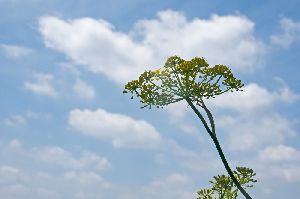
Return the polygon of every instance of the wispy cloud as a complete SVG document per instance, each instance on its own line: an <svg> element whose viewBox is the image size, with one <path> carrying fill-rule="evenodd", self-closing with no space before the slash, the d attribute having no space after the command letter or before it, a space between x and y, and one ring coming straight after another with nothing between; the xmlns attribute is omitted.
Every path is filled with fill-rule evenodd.
<svg viewBox="0 0 300 199"><path fill-rule="evenodd" d="M83 152L79 158L74 157L71 153L59 147L45 147L43 148L37 148L33 150L33 152L37 158L41 161L48 162L46 163L57 165L64 167L68 169L85 169L89 168L99 170L106 170L112 167L109 161L105 157L101 157L93 153L86 151Z"/></svg>
<svg viewBox="0 0 300 199"><path fill-rule="evenodd" d="M280 23L281 33L275 34L270 37L272 43L283 47L286 48L290 47L294 42L296 42L300 41L300 22L294 20L289 18L284 18L280 20Z"/></svg>
<svg viewBox="0 0 300 199"><path fill-rule="evenodd" d="M5 125L14 127L15 126L22 126L27 124L27 122L26 118L21 115L14 115L10 117L3 120L3 122Z"/></svg>
<svg viewBox="0 0 300 199"><path fill-rule="evenodd" d="M277 162L280 161L300 161L300 151L292 147L279 144L281 145L269 146L259 152L259 158L263 161Z"/></svg>
<svg viewBox="0 0 300 199"><path fill-rule="evenodd" d="M21 46L15 45L0 44L0 49L4 51L6 55L12 58L19 58L29 55L32 51L32 49Z"/></svg>
<svg viewBox="0 0 300 199"><path fill-rule="evenodd" d="M0 184L1 182L0 193L1 197L19 199L28 197L33 198L43 198L48 199L55 198L62 199L67 197L70 198L78 198L82 197L87 198L96 198L100 195L104 195L106 190L110 191L111 183L104 178L100 172L104 172L111 168L111 164L106 158L89 151L83 150L78 154L76 154L67 150L57 146L24 148L20 140L15 139L5 145L1 145L1 151L0 156L3 161L0 167Z"/></svg>
<svg viewBox="0 0 300 199"><path fill-rule="evenodd" d="M35 94L47 96L52 97L56 97L59 95L58 91L54 88L52 84L52 80L54 79L53 75L49 74L41 73L36 73L34 76L34 81L25 81L24 84L24 88L34 93Z"/></svg>

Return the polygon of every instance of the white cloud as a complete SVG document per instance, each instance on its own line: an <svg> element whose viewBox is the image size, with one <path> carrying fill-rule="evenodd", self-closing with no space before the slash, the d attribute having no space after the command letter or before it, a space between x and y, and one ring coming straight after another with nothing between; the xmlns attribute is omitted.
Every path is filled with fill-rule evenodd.
<svg viewBox="0 0 300 199"><path fill-rule="evenodd" d="M33 51L30 49L22 46L14 45L10 45L0 44L0 49L2 49L7 55L8 56L12 58L20 58L28 55Z"/></svg>
<svg viewBox="0 0 300 199"><path fill-rule="evenodd" d="M200 132L198 128L194 125L190 124L181 124L179 125L180 129L189 134L195 135L199 133Z"/></svg>
<svg viewBox="0 0 300 199"><path fill-rule="evenodd" d="M204 173L206 175L213 174L217 171L223 172L223 166L221 161L218 156L214 147L210 148L202 145L200 150L197 146L197 148L190 149L185 146L179 144L174 140L170 139L165 142L164 147L165 147L163 153L156 154L155 160L157 164L175 164L183 168L187 171L191 171L195 175L200 174L204 179Z"/></svg>
<svg viewBox="0 0 300 199"><path fill-rule="evenodd" d="M100 187L109 188L111 185L104 180L101 176L93 172L82 172L78 173L70 171L64 173L64 179L66 179L68 181L75 182L85 186L89 186L92 184L99 184L102 186Z"/></svg>
<svg viewBox="0 0 300 199"><path fill-rule="evenodd" d="M36 94L43 95L51 97L57 97L58 95L58 93L52 85L51 82L53 79L53 75L49 74L38 73L34 75L35 81L28 81L24 82L24 88Z"/></svg>
<svg viewBox="0 0 300 199"><path fill-rule="evenodd" d="M84 99L93 99L95 96L95 92L94 88L90 85L89 85L85 82L79 79L77 79L75 85L73 86L73 90L78 97Z"/></svg>
<svg viewBox="0 0 300 199"><path fill-rule="evenodd" d="M204 56L210 63L217 64L227 64L238 70L245 71L252 71L254 65L260 64L260 57L263 53L264 49L264 45L253 36L254 28L254 23L245 17L240 15L234 15L220 16L213 14L210 19L203 19L195 18L189 22L182 13L170 10L166 10L158 13L158 19L148 20L142 20L137 23L134 31L143 38L142 42L151 47L156 56L158 56L162 53L166 56L177 54L189 59L196 56Z"/></svg>
<svg viewBox="0 0 300 199"><path fill-rule="evenodd" d="M282 85L279 89L279 91L274 91L272 92L267 90L266 88L262 87L255 83L251 83L243 87L243 91L232 92L228 92L224 94L208 101L208 105L211 107L223 108L233 110L240 112L256 112L261 110L265 111L265 109L270 108L276 102L285 102L290 103L298 99L300 96L292 92L286 85Z"/></svg>
<svg viewBox="0 0 300 199"><path fill-rule="evenodd" d="M57 64L63 72L67 72L71 73L75 75L80 75L80 72L74 64L66 62L61 62L57 63Z"/></svg>
<svg viewBox="0 0 300 199"><path fill-rule="evenodd" d="M193 184L192 179L188 176L184 174L178 173L174 173L165 177L153 180L149 185L143 189L143 198L159 198L170 199L174 198L187 199L195 198L195 190L193 190L192 185Z"/></svg>
<svg viewBox="0 0 300 199"><path fill-rule="evenodd" d="M296 133L293 128L293 122L283 117L276 113L268 112L267 114L255 115L240 114L238 117L234 116L223 116L217 119L217 127L221 127L222 133L226 134L227 141L228 147L232 150L249 150L258 149L267 144L279 144L286 140L289 137L295 137Z"/></svg>
<svg viewBox="0 0 300 199"><path fill-rule="evenodd" d="M27 148L20 146L21 144L19 140L12 140L11 142L5 145L1 146L1 151L0 155L2 162L0 166L0 198L12 198L16 199L27 198L37 199L42 198L47 199L58 198L56 199L71 198L76 198L78 193L81 192L86 198L97 199L100 195L107 199L106 194L111 191L108 189L113 185L98 173L110 168L110 164L107 159L88 151L83 151L78 156L64 149L57 147L45 147ZM12 145L18 144L17 150Z"/></svg>
<svg viewBox="0 0 300 199"><path fill-rule="evenodd" d="M300 164L296 165L288 165L282 166L276 169L274 173L274 175L278 175L279 177L283 177L285 179L289 182L300 182Z"/></svg>
<svg viewBox="0 0 300 199"><path fill-rule="evenodd" d="M223 16L213 15L208 19L203 19L195 18L189 22L182 13L170 10L166 10L158 13L156 19L142 20L138 21L129 34L117 31L109 22L102 20L97 20L90 18L82 18L66 21L53 16L49 16L41 17L39 21L39 29L44 38L46 46L63 53L74 63L87 66L87 69L96 73L101 73L118 83L124 83L135 78L146 69L156 68L162 66L166 58L175 54L187 59L197 56L205 56L210 64L226 64L240 71L252 71L261 65L262 59L264 52L264 44L254 37L254 23L245 17L240 15L231 15Z"/></svg>
<svg viewBox="0 0 300 199"><path fill-rule="evenodd" d="M96 20L89 18L83 18L70 21L64 21L55 17L42 17L39 22L40 26L40 30L44 37L46 46L57 50L66 54L74 63L86 65L90 71L104 74L108 77L118 82L123 82L131 79L133 75L136 76L144 70L141 69L136 68L142 65L152 59L151 51L144 46L140 44L135 43L129 36L124 33L114 31L112 25L103 20ZM139 71L139 73L135 73L135 69Z"/></svg>
<svg viewBox="0 0 300 199"><path fill-rule="evenodd" d="M300 22L293 21L292 19L288 18L284 18L280 20L281 33L274 35L271 36L271 42L274 44L276 44L285 48L288 48L291 44L300 40Z"/></svg>
<svg viewBox="0 0 300 199"><path fill-rule="evenodd" d="M187 149L179 145L176 141L172 140L169 140L167 141L165 146L169 147L168 148L168 150L173 151L171 152L177 156L179 156L187 158L197 158L198 156L198 154L197 154L193 151Z"/></svg>
<svg viewBox="0 0 300 199"><path fill-rule="evenodd" d="M89 168L99 170L106 170L112 167L109 161L105 157L101 157L93 153L86 151L83 152L80 157L76 158L69 152L59 147L46 147L44 148L39 148L35 149L33 153L39 161L43 161L49 163L62 166L66 168L73 169L85 169Z"/></svg>
<svg viewBox="0 0 300 199"><path fill-rule="evenodd" d="M286 161L300 161L300 151L292 147L283 145L279 145L266 147L266 148L259 152L259 158L263 161Z"/></svg>
<svg viewBox="0 0 300 199"><path fill-rule="evenodd" d="M17 149L21 148L22 145L20 141L16 139L13 139L13 140L9 142L8 147L8 148L13 149Z"/></svg>
<svg viewBox="0 0 300 199"><path fill-rule="evenodd" d="M99 185L104 188L108 188L112 185L111 184L107 182L99 175L93 172L83 172L77 173L79 172L68 171L70 172L65 172L63 178L64 176L64 179L73 183L78 183L81 185L85 186L89 186L97 184L101 184Z"/></svg>
<svg viewBox="0 0 300 199"><path fill-rule="evenodd" d="M258 173L257 177L261 179L260 181L267 182L265 183L271 182L275 180L278 181L294 183L300 181L300 151L297 149L287 145L280 144L276 145L270 145L258 151L255 158L250 162L252 168Z"/></svg>
<svg viewBox="0 0 300 199"><path fill-rule="evenodd" d="M16 168L9 166L1 166L0 169L1 176L5 175L9 175L11 173L15 174L20 172L19 171L17 168Z"/></svg>
<svg viewBox="0 0 300 199"><path fill-rule="evenodd" d="M125 115L114 113L110 113L102 109L99 109L94 111L86 109L84 110L75 109L70 112L69 117L69 123L71 127L80 132L84 134L92 136L98 138L102 140L110 140L114 147L118 148L123 147L140 147L144 148L151 147L155 147L159 143L161 139L160 135L152 125L143 120L136 120L132 118Z"/></svg>
<svg viewBox="0 0 300 199"><path fill-rule="evenodd" d="M26 125L27 121L26 118L20 115L14 115L10 117L3 120L3 123L8 126L18 126L22 125L20 126Z"/></svg>
<svg viewBox="0 0 300 199"><path fill-rule="evenodd" d="M166 110L169 115L170 118L173 123L176 123L182 120L184 120L183 119L187 113L191 111L186 101L183 100L176 103L173 103L165 107L164 110Z"/></svg>
<svg viewBox="0 0 300 199"><path fill-rule="evenodd" d="M41 119L49 120L53 117L51 113L43 112L45 113L39 112L34 112L29 110L25 112L24 116L28 119L36 119L34 120Z"/></svg>

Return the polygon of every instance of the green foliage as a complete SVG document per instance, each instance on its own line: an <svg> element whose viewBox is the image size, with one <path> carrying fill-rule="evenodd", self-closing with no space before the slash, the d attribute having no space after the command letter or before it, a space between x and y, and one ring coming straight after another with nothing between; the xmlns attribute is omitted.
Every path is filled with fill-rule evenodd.
<svg viewBox="0 0 300 199"><path fill-rule="evenodd" d="M223 175L218 175L213 177L213 178L214 179L209 182L213 185L211 189L201 189L197 191L198 195L197 199L236 199L238 195L238 190L234 185L233 181L232 180L229 176ZM254 173L252 169L244 167L236 167L236 169L234 172L235 177L244 189L248 188L253 187L253 183L254 183L258 182L252 178L257 174L255 173Z"/></svg>
<svg viewBox="0 0 300 199"><path fill-rule="evenodd" d="M202 98L210 98L228 91L239 90L243 85L240 80L236 79L229 68L223 65L216 65L210 68L205 59L196 57L189 61L184 60L177 56L173 56L168 58L163 68L152 71L151 70L143 72L137 80L133 80L125 85L125 89L122 93L129 93L134 94L141 99L140 102L145 105L140 108L155 106L158 108L185 99L190 98L194 101L202 100ZM133 99L132 95L131 99Z"/></svg>

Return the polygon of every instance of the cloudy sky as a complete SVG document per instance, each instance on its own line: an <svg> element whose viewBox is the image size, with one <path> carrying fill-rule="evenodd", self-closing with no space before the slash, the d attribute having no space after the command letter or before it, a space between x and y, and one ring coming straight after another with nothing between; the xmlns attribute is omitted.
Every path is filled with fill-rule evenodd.
<svg viewBox="0 0 300 199"><path fill-rule="evenodd" d="M142 198L183 199L196 198L196 189L210 186L209 181L214 175L226 173L211 140L200 121L184 101L170 105L164 109L140 109L140 101L122 93L125 83L138 77L141 72L162 67L168 56L177 55L185 59L196 57L205 57L210 65L221 64L229 66L237 77L245 83L244 92L226 94L205 102L216 120L216 131L231 167L246 166L252 168L257 174L258 183L249 191L253 198L275 199L294 198L300 195L300 67L300 17L298 0L239 1L235 0L225 1L184 1L112 0L108 1L84 0L22 0L0 0L0 159L0 198L13 199L63 199L67 198L90 199L138 199Z"/></svg>

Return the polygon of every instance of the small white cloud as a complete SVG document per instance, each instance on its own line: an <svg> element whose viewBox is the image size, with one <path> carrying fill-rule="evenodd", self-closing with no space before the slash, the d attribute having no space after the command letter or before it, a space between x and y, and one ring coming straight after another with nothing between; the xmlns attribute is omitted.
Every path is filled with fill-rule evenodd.
<svg viewBox="0 0 300 199"><path fill-rule="evenodd" d="M20 141L16 139L13 139L13 140L9 142L8 147L10 149L20 149L22 145Z"/></svg>
<svg viewBox="0 0 300 199"><path fill-rule="evenodd" d="M82 153L77 155L59 147L45 147L29 148L21 147L16 151L13 145L19 145L19 140L12 140L11 142L0 146L2 151L0 154L2 162L0 166L0 198L10 198L19 199L24 198L41 199L51 199L55 198L59 199L68 198L76 198L76 193L81 192L87 198L97 198L100 196L108 199L107 194L112 191L109 188L113 185L104 178L98 173L110 168L110 164L107 159L89 151L82 151Z"/></svg>
<svg viewBox="0 0 300 199"><path fill-rule="evenodd" d="M292 147L283 145L279 144L281 145L274 146L270 146L266 148L259 152L259 158L264 161L287 161L300 161L300 151Z"/></svg>
<svg viewBox="0 0 300 199"><path fill-rule="evenodd" d="M48 120L51 119L53 117L51 113L47 113L35 112L29 110L25 112L24 116L28 119L35 119L33 120L42 119Z"/></svg>
<svg viewBox="0 0 300 199"><path fill-rule="evenodd" d="M183 100L180 101L176 103L173 103L165 107L164 110L166 110L169 115L171 122L176 123L177 123L182 120L186 115L187 113L191 111L189 107L188 106L187 102Z"/></svg>
<svg viewBox="0 0 300 199"><path fill-rule="evenodd" d="M56 97L59 95L57 91L55 89L52 84L51 85L53 79L53 75L50 74L38 73L34 75L35 81L28 81L24 82L24 88L34 93L39 95L43 95L51 97Z"/></svg>
<svg viewBox="0 0 300 199"><path fill-rule="evenodd" d="M20 172L19 171L17 168L10 166L1 166L0 169L1 176L5 173L6 174L11 173L15 174Z"/></svg>
<svg viewBox="0 0 300 199"><path fill-rule="evenodd" d="M172 152L172 153L176 155L177 156L179 156L187 158L197 158L198 156L198 154L197 154L193 151L187 149L179 145L176 141L172 140L168 140L166 144L168 145L166 145Z"/></svg>
<svg viewBox="0 0 300 199"><path fill-rule="evenodd" d="M83 110L75 109L70 112L69 117L69 123L71 127L80 132L84 134L92 136L98 138L102 140L110 140L114 147L118 148L123 147L139 147L144 148L155 147L159 143L161 139L160 135L153 126L145 121L141 120L136 120L128 116L115 113L110 113L102 109L100 109L93 111L87 109Z"/></svg>
<svg viewBox="0 0 300 199"><path fill-rule="evenodd" d="M243 91L231 92L226 93L220 96L216 96L216 98L209 100L208 104L210 107L214 107L227 109L234 110L240 112L255 112L269 108L276 102L286 102L290 103L294 101L299 98L299 95L294 93L285 85L281 85L279 91L275 91L271 92L255 83L251 83L243 87Z"/></svg>
<svg viewBox="0 0 300 199"><path fill-rule="evenodd" d="M271 36L271 42L274 44L281 46L285 48L288 48L292 43L300 41L300 22L293 21L292 19L288 18L284 18L280 20L281 33L274 35Z"/></svg>
<svg viewBox="0 0 300 199"><path fill-rule="evenodd" d="M99 185L103 188L110 188L111 186L111 184L107 182L99 175L93 172L76 172L70 171L64 173L64 179L73 183L78 183L83 186L89 186L93 185L94 186L98 184Z"/></svg>
<svg viewBox="0 0 300 199"><path fill-rule="evenodd" d="M192 189L192 179L188 176L184 174L178 173L174 173L169 175L168 176L153 180L149 185L143 189L143 197L148 199L149 198L161 198L168 199L177 198L186 199L195 198L195 190Z"/></svg>
<svg viewBox="0 0 300 199"><path fill-rule="evenodd" d="M258 173L258 177L264 180L265 181L270 180L274 180L284 182L282 183L289 182L291 183L300 182L300 165L299 161L298 163L288 161L284 161L280 163L276 162L272 161L274 162L267 163L263 160L263 165L259 165L260 169L257 169ZM254 163L258 165L259 162ZM260 159L256 160L259 161L259 160Z"/></svg>
<svg viewBox="0 0 300 199"><path fill-rule="evenodd" d="M80 71L78 70L74 64L66 62L59 62L61 63L57 63L60 68L63 72L69 72L75 75L80 75Z"/></svg>
<svg viewBox="0 0 300 199"><path fill-rule="evenodd" d="M91 85L89 85L85 82L79 79L77 79L75 85L73 86L73 90L78 97L84 99L93 99L95 97L95 93L96 93L94 89Z"/></svg>
<svg viewBox="0 0 300 199"><path fill-rule="evenodd" d="M267 144L280 144L289 137L292 137L296 135L296 133L292 126L293 126L293 122L281 116L276 113L268 112L268 114L261 114L258 116L255 115L241 114L237 117L231 116L225 116L218 118L217 126L221 127L225 135L226 133L228 147L232 150L249 150L258 149Z"/></svg>
<svg viewBox="0 0 300 199"><path fill-rule="evenodd" d="M33 51L30 49L22 46L14 45L9 45L1 44L0 46L0 50L1 48L6 54L8 56L12 58L20 58L28 55Z"/></svg>
<svg viewBox="0 0 300 199"><path fill-rule="evenodd" d="M189 134L193 134L194 135L198 133L199 133L199 129L194 125L190 124L180 124L179 127L180 129Z"/></svg>
<svg viewBox="0 0 300 199"><path fill-rule="evenodd" d="M288 181L291 182L300 182L300 168L299 164L297 165L286 165L280 168L278 168L277 172L276 170L277 175L282 176Z"/></svg>
<svg viewBox="0 0 300 199"><path fill-rule="evenodd" d="M99 170L106 170L112 167L109 161L105 157L101 157L93 153L89 152L86 151L82 153L80 157L76 158L69 152L59 147L47 147L45 148L41 148L35 149L33 153L39 161L43 161L52 164L61 166L65 168L74 169L85 169L89 168Z"/></svg>
<svg viewBox="0 0 300 199"><path fill-rule="evenodd" d="M22 125L20 126L26 125L27 121L26 118L20 115L16 115L12 116L3 120L3 123L8 126L18 126Z"/></svg>

